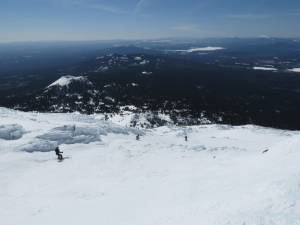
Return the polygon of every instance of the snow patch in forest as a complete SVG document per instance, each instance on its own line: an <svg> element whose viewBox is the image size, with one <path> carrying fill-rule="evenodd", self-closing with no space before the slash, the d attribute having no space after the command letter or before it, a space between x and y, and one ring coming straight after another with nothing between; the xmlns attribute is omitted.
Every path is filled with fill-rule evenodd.
<svg viewBox="0 0 300 225"><path fill-rule="evenodd" d="M277 69L276 68L266 67L259 67L257 66L252 68L255 70L269 71L277 71Z"/></svg>
<svg viewBox="0 0 300 225"><path fill-rule="evenodd" d="M300 68L294 68L292 69L287 70L291 72L295 72L299 73L300 72Z"/></svg>
<svg viewBox="0 0 300 225"><path fill-rule="evenodd" d="M226 48L220 47L213 47L210 46L206 47L192 48L185 50L168 50L168 51L188 53L201 52L210 52L223 50Z"/></svg>

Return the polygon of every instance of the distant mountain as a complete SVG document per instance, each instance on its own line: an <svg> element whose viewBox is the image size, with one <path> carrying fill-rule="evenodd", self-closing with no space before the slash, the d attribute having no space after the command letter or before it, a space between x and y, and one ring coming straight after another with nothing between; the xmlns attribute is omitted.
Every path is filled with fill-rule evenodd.
<svg viewBox="0 0 300 225"><path fill-rule="evenodd" d="M123 107L134 106L134 113L163 113L169 115L174 123L186 125L198 124L205 118L212 122L238 125L252 123L260 125L293 129L300 129L300 107L298 103L300 96L300 78L298 70L300 66L300 42L293 39L256 38L252 39L229 38L227 39L175 40L160 40L100 43L81 43L50 45L35 45L18 50L20 46L14 46L9 54L8 47L4 49L7 54L0 53L0 105L7 107L29 111L52 112L72 112L76 111L89 114L101 112L106 113L121 113Z"/></svg>
<svg viewBox="0 0 300 225"><path fill-rule="evenodd" d="M46 89L46 91L48 91L55 88L61 89L59 90L66 88L64 89L68 89L71 87L69 86L74 86L75 84L82 85L92 86L93 84L85 77L80 76L78 77L73 76L69 75L68 75L60 78L56 81L49 85Z"/></svg>
<svg viewBox="0 0 300 225"><path fill-rule="evenodd" d="M67 75L60 78L45 88L43 92L39 95L35 96L35 105L39 108L46 111L63 112L68 111L72 111L76 110L84 112L90 112L95 106L95 100L98 100L100 95L99 91L95 89L94 84L86 78L88 77L78 76L79 77Z"/></svg>

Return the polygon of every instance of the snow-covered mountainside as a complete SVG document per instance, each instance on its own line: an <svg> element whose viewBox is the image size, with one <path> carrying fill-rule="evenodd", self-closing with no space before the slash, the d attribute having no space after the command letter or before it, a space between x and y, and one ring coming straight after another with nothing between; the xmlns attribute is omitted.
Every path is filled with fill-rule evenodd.
<svg viewBox="0 0 300 225"><path fill-rule="evenodd" d="M77 77L69 75L65 76L64 76L60 78L59 79L48 86L47 89L51 87L57 86L62 87L68 87L69 85L70 84L74 82L88 82L90 84L92 84L88 81L87 80L87 78L81 76Z"/></svg>
<svg viewBox="0 0 300 225"><path fill-rule="evenodd" d="M90 111L92 108L96 108L95 104L98 103L99 106L99 96L100 94L98 90L96 90L94 84L85 77L79 76L77 77L68 75L61 77L57 80L45 88L41 94L35 97L33 104L39 108L43 110L56 112L67 111L72 111L73 109L80 110L84 112Z"/></svg>
<svg viewBox="0 0 300 225"><path fill-rule="evenodd" d="M103 224L108 225L181 225L185 224L194 225L247 225L283 225L300 224L300 172L299 168L300 156L300 132L271 129L249 125L236 127L222 125L207 125L187 127L179 127L171 124L154 129L130 128L129 115L109 117L100 114L84 115L74 113L62 114L25 113L0 107L0 223L7 225L18 225L22 224L39 225L67 224L78 225L86 224L91 225ZM66 160L58 162L53 150L58 144ZM138 134L142 135L140 141L135 140Z"/></svg>

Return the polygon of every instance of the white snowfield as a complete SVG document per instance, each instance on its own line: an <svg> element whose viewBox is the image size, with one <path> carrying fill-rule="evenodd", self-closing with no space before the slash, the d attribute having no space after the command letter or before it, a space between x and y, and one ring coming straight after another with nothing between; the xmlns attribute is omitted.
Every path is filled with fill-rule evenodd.
<svg viewBox="0 0 300 225"><path fill-rule="evenodd" d="M269 71L277 71L277 69L276 68L268 67L253 67L254 70L258 70Z"/></svg>
<svg viewBox="0 0 300 225"><path fill-rule="evenodd" d="M191 53L196 52L209 52L223 50L226 48L220 47L213 47L209 46L207 47L192 48L185 50L170 50L168 51L181 52Z"/></svg>
<svg viewBox="0 0 300 225"><path fill-rule="evenodd" d="M124 120L112 118L105 122L103 115L52 114L26 113L0 108L0 125L19 124L26 132L18 140L7 140L0 137L0 224L7 225L134 225L284 225L300 225L300 132L270 129L251 125L238 127L214 125L183 127L168 126L147 130L128 128ZM55 143L60 143L65 160L59 163L51 148L55 147ZM30 153L21 148L31 144L43 150ZM141 137L140 141L135 141L135 136L140 133ZM188 142L184 141L184 135L188 135ZM122 121L117 124L111 121Z"/></svg>
<svg viewBox="0 0 300 225"><path fill-rule="evenodd" d="M291 72L295 72L299 73L300 72L300 68L294 68L292 69L287 70Z"/></svg>

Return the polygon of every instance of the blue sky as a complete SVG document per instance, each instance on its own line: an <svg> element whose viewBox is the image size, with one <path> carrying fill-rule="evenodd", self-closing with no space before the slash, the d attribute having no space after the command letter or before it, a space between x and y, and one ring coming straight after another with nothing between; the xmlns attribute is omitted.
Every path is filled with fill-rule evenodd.
<svg viewBox="0 0 300 225"><path fill-rule="evenodd" d="M175 37L230 37L234 36L243 37L269 36L276 37L300 37L300 0L181 0L62 0L0 0L0 41L41 41L64 40L96 40L119 39L145 39Z"/></svg>

